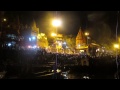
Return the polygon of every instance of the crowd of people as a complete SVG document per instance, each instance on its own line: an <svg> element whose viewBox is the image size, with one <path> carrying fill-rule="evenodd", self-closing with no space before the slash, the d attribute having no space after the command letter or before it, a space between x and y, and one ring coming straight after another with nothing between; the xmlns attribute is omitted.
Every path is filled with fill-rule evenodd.
<svg viewBox="0 0 120 90"><path fill-rule="evenodd" d="M81 66L81 60L85 59L89 61L89 68L92 68L92 71L99 72L100 72L100 70L98 71L98 69L96 69L101 67L102 69L104 68L108 70L110 70L111 67L111 71L115 72L116 68L116 57L114 56L109 55L105 55L100 57L84 55L76 54L62 54L49 52L49 53L44 49L39 49L35 50L29 49L31 50L13 50L4 49L0 50L0 71L7 71L8 73L7 77L8 75L9 77L9 73L15 74L20 77L20 76L29 75L27 74L33 72L32 66L34 65L39 66L46 65L46 66L50 64L47 62L55 62L57 56L57 66L62 68L64 68L64 66ZM120 57L118 54L118 64L120 61Z"/></svg>

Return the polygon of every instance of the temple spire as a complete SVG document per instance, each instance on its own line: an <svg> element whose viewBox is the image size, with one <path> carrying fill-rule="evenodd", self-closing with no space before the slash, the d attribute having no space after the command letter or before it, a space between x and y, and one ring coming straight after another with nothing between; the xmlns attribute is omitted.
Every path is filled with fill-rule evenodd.
<svg viewBox="0 0 120 90"><path fill-rule="evenodd" d="M84 46L86 42L84 34L80 26L78 33L76 37L76 46L78 47L81 46L79 45Z"/></svg>
<svg viewBox="0 0 120 90"><path fill-rule="evenodd" d="M36 23L33 17L33 20L32 27L36 28Z"/></svg>

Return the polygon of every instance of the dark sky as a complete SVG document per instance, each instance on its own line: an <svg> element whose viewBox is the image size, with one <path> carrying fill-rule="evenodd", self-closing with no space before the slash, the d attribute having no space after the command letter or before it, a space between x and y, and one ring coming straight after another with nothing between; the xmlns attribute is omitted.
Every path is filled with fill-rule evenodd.
<svg viewBox="0 0 120 90"><path fill-rule="evenodd" d="M95 28L104 27L101 29L101 33L104 29L105 30L109 28L111 33L115 34L117 18L117 11L57 11L57 17L61 18L62 22L62 26L58 28L58 32L60 33L67 34L71 34L75 35L77 34L80 27L85 31L85 29L86 29L92 33L91 30L91 29L98 30ZM7 16L12 17L19 15L20 19L20 21L24 24L28 24L28 25L32 22L33 18L34 18L40 30L40 32L43 32L48 34L53 31L54 31L55 28L53 28L51 23L52 19L56 16L56 12L54 11L7 11L6 14ZM117 31L120 32L120 30Z"/></svg>

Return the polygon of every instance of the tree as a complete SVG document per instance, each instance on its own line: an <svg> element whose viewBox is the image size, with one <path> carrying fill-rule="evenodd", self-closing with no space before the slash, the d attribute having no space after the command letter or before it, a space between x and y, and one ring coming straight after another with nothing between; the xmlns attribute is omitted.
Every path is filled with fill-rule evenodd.
<svg viewBox="0 0 120 90"><path fill-rule="evenodd" d="M70 48L72 50L76 49L75 48L75 42L76 44L75 36L71 35L67 35L63 37L65 38L63 39L66 43L66 47L67 45L69 49Z"/></svg>
<svg viewBox="0 0 120 90"><path fill-rule="evenodd" d="M47 38L44 33L42 33L38 35L38 46L42 48L44 48L48 47L48 42Z"/></svg>

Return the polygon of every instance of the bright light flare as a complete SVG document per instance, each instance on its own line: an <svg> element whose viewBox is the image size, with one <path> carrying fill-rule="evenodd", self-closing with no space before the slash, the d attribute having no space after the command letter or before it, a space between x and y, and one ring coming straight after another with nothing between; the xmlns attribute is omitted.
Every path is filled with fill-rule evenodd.
<svg viewBox="0 0 120 90"><path fill-rule="evenodd" d="M119 44L114 44L114 48L119 49Z"/></svg>
<svg viewBox="0 0 120 90"><path fill-rule="evenodd" d="M52 21L52 25L56 27L57 27L61 26L62 22L60 21L62 20L56 19Z"/></svg>
<svg viewBox="0 0 120 90"><path fill-rule="evenodd" d="M80 47L80 43L78 46Z"/></svg>
<svg viewBox="0 0 120 90"><path fill-rule="evenodd" d="M88 36L90 34L87 32L86 31L85 36Z"/></svg>
<svg viewBox="0 0 120 90"><path fill-rule="evenodd" d="M11 43L8 43L8 46L11 46Z"/></svg>
<svg viewBox="0 0 120 90"><path fill-rule="evenodd" d="M45 34L43 33L41 33L41 36L45 36Z"/></svg>
<svg viewBox="0 0 120 90"><path fill-rule="evenodd" d="M56 33L52 33L52 34L50 35L54 37L58 35Z"/></svg>
<svg viewBox="0 0 120 90"><path fill-rule="evenodd" d="M29 38L29 41L31 41L31 38Z"/></svg>
<svg viewBox="0 0 120 90"><path fill-rule="evenodd" d="M33 35L32 39L35 40L36 39Z"/></svg>
<svg viewBox="0 0 120 90"><path fill-rule="evenodd" d="M5 22L8 20L5 18L2 20Z"/></svg>
<svg viewBox="0 0 120 90"><path fill-rule="evenodd" d="M57 43L59 44L57 45L62 46L62 43L60 42Z"/></svg>

